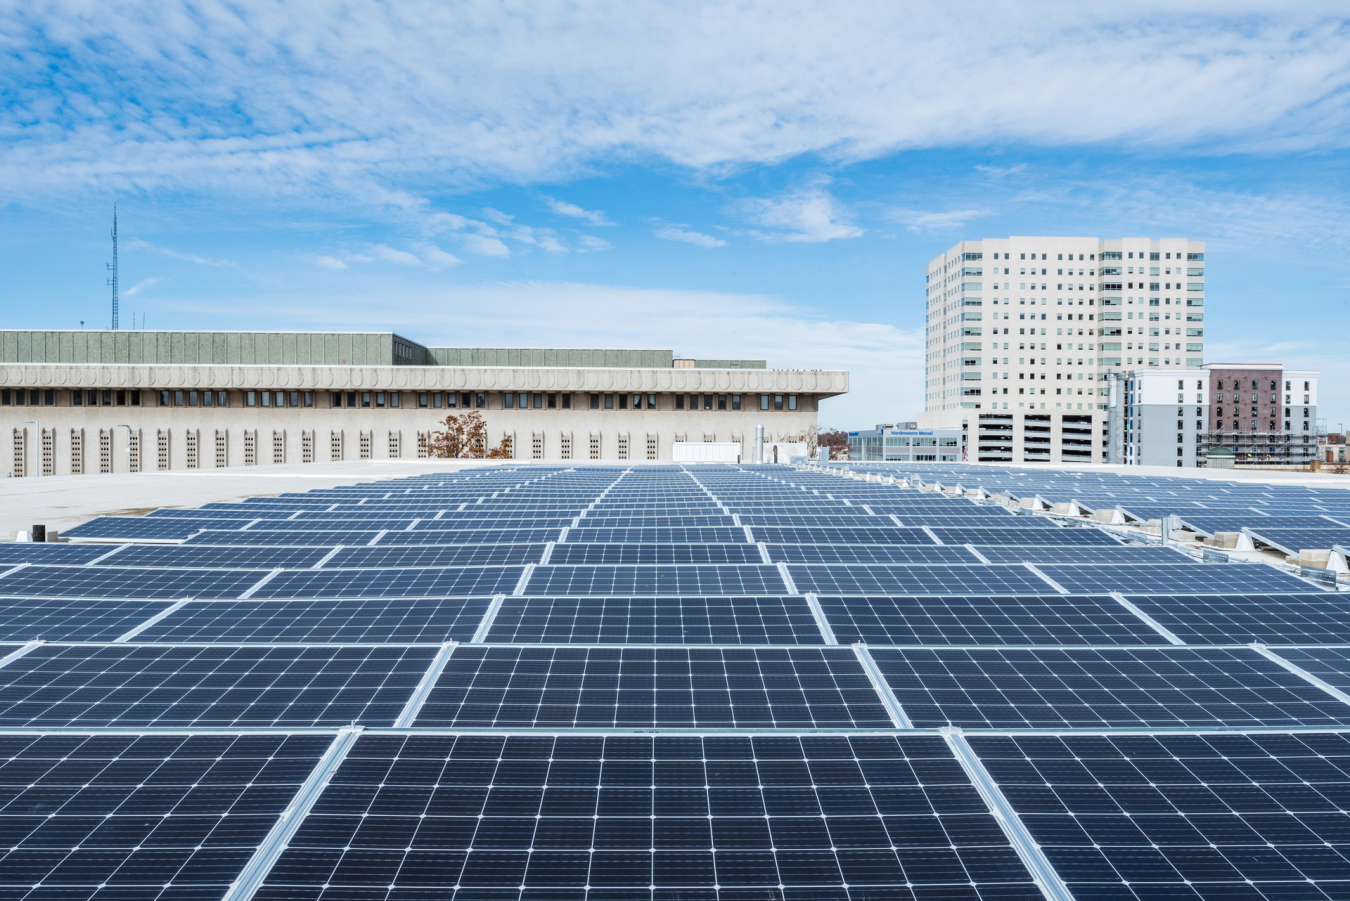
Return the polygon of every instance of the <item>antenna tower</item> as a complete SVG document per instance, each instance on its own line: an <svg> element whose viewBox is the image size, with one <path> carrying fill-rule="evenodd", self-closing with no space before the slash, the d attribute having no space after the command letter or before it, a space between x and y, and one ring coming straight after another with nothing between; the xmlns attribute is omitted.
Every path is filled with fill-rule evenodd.
<svg viewBox="0 0 1350 901"><path fill-rule="evenodd" d="M118 256L117 215L115 202L114 207L114 216L111 234L113 255L112 262L106 267L113 273L107 283L111 286L112 311L111 326L112 330L118 330L119 326L118 315Z"/></svg>

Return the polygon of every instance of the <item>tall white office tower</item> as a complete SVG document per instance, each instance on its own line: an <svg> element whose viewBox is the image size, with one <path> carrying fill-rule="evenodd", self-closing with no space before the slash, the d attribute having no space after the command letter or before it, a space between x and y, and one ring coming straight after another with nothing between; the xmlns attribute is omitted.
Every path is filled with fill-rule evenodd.
<svg viewBox="0 0 1350 901"><path fill-rule="evenodd" d="M1109 402L1107 372L1147 367L1196 367L1203 366L1204 242L1178 238L1017 237L960 242L930 262L926 274L925 425L943 427L980 421L980 440L971 440L968 459L1106 462L1100 426Z"/></svg>

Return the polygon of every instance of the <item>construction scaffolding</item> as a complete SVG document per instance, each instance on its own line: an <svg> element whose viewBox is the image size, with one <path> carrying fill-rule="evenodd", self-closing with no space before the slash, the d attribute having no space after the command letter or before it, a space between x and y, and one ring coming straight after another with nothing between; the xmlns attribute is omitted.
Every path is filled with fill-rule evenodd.
<svg viewBox="0 0 1350 901"><path fill-rule="evenodd" d="M1197 457L1203 460L1210 450L1222 447L1234 451L1236 464L1265 463L1303 465L1318 459L1318 443L1326 438L1325 426L1317 432L1297 433L1283 431L1227 430L1200 433L1196 449Z"/></svg>

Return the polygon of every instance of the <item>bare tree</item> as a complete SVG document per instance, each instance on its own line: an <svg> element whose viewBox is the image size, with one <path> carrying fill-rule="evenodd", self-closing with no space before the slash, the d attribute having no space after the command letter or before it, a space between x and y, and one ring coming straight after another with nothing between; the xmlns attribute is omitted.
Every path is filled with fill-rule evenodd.
<svg viewBox="0 0 1350 901"><path fill-rule="evenodd" d="M506 435L497 447L488 449L487 444L487 427L480 413L470 412L458 416L449 414L444 421L444 430L433 432L427 444L428 457L449 458L511 458L511 438Z"/></svg>
<svg viewBox="0 0 1350 901"><path fill-rule="evenodd" d="M829 450L831 459L845 459L849 446L849 440L847 432L837 429L826 429L818 433L818 443Z"/></svg>

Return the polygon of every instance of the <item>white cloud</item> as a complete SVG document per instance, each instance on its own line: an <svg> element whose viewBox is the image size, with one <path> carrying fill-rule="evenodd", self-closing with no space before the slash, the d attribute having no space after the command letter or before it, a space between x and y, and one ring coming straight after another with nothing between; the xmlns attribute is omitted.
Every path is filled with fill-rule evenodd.
<svg viewBox="0 0 1350 901"><path fill-rule="evenodd" d="M126 291L122 292L122 297L132 297L151 287L161 280L156 277L142 280Z"/></svg>
<svg viewBox="0 0 1350 901"><path fill-rule="evenodd" d="M422 265L422 260L414 254L389 247L383 244L371 246L371 253L378 259L403 265L416 266Z"/></svg>
<svg viewBox="0 0 1350 901"><path fill-rule="evenodd" d="M539 247L544 250L553 253L567 253L568 249L558 241L551 229L537 229L521 225L514 228L505 236L522 243Z"/></svg>
<svg viewBox="0 0 1350 901"><path fill-rule="evenodd" d="M459 237L465 248L468 252L480 255L505 257L510 255L510 249L499 239L478 234L465 234Z"/></svg>
<svg viewBox="0 0 1350 901"><path fill-rule="evenodd" d="M727 242L710 235L690 230L674 225L669 225L657 229L653 234L660 239L687 243L706 248L725 247Z"/></svg>
<svg viewBox="0 0 1350 901"><path fill-rule="evenodd" d="M196 264L216 267L233 266L238 264L231 260L206 257L165 247L155 245L140 239L122 240L121 244L122 250L148 250L162 255Z"/></svg>
<svg viewBox="0 0 1350 901"><path fill-rule="evenodd" d="M315 260L315 264L322 268L337 270L348 269L348 264L337 258L330 255L319 255Z"/></svg>
<svg viewBox="0 0 1350 901"><path fill-rule="evenodd" d="M579 250L583 252L594 252L603 251L611 249L613 245L609 242L594 236L582 234L578 240Z"/></svg>
<svg viewBox="0 0 1350 901"><path fill-rule="evenodd" d="M988 210L967 209L947 212L925 212L909 210L895 210L887 212L886 218L905 225L913 232L938 231L962 227L968 220L992 215Z"/></svg>
<svg viewBox="0 0 1350 901"><path fill-rule="evenodd" d="M756 237L767 242L800 242L813 243L861 237L866 231L848 222L848 215L836 198L823 188L816 186L791 191L777 198L748 198L732 205L733 211L760 225L773 230L769 232L751 232Z"/></svg>
<svg viewBox="0 0 1350 901"><path fill-rule="evenodd" d="M602 211L590 211L576 205L546 195L544 199L554 213L563 216L586 219L594 226L611 226L616 224L608 220Z"/></svg>
<svg viewBox="0 0 1350 901"><path fill-rule="evenodd" d="M433 271L452 268L464 262L452 254L433 244L424 244L419 246L422 257Z"/></svg>
<svg viewBox="0 0 1350 901"><path fill-rule="evenodd" d="M494 208L488 207L483 210L484 216L492 221L504 226L512 226L515 217ZM463 220L461 217L461 224L459 228L465 227L469 224L469 220Z"/></svg>
<svg viewBox="0 0 1350 901"><path fill-rule="evenodd" d="M505 179L519 183L579 173L598 161L656 159L698 169L780 161L807 153L852 160L901 150L966 144L1198 149L1202 152L1339 150L1350 141L1350 31L1344 27L1344 3L1267 4L1151 1L1128 6L975 2L956 15L944 4L822 4L798 0L645 7L640 15L618 1L521 9L480 1L461 4L352 2L333 6L167 1L149 15L144 4L115 0L91 8L85 0L6 4L0 11L0 74L8 88L0 145L0 189L19 199L83 190L176 188L276 204L291 196L383 207L434 222L440 219L417 194Z"/></svg>

